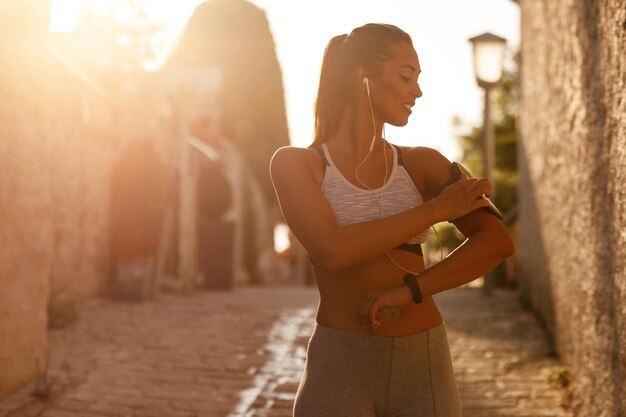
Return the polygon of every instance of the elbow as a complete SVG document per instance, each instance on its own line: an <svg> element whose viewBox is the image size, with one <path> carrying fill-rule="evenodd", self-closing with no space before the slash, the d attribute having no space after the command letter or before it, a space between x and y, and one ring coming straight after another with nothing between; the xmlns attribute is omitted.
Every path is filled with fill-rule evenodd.
<svg viewBox="0 0 626 417"><path fill-rule="evenodd" d="M504 233L501 239L497 239L496 249L499 260L503 260L511 256L515 253L515 247L513 242L511 238L508 233Z"/></svg>
<svg viewBox="0 0 626 417"><path fill-rule="evenodd" d="M313 257L318 264L323 268L328 271L337 271L345 268L350 265L345 256L342 255L339 250L335 250L332 248L326 248L320 251L317 255Z"/></svg>
<svg viewBox="0 0 626 417"><path fill-rule="evenodd" d="M322 267L326 270L331 271L336 271L345 268L346 265L339 259L337 257L331 256L326 256L322 258L321 262L320 262Z"/></svg>

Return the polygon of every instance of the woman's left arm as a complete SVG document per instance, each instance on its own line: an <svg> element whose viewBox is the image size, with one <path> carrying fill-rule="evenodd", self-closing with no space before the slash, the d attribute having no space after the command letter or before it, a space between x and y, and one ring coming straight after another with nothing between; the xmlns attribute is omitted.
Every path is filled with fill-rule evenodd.
<svg viewBox="0 0 626 417"><path fill-rule="evenodd" d="M429 296L467 283L481 276L514 252L514 245L502 221L483 208L475 210L460 218L451 221L467 239L464 243L457 248L445 259L422 273L418 277L418 282L424 296ZM404 152L407 162L407 167L414 181L420 182L426 198L432 198L439 194L452 173L452 163L435 150L428 148L413 148Z"/></svg>
<svg viewBox="0 0 626 417"><path fill-rule="evenodd" d="M442 261L422 272L418 277L418 282L423 295L428 296L465 284L483 275L502 261L514 253L514 246L508 233L502 222L484 209L478 209L452 222L467 239L447 257Z"/></svg>
<svg viewBox="0 0 626 417"><path fill-rule="evenodd" d="M467 239L446 258L418 275L417 282L424 297L463 285L481 276L514 253L514 245L502 221L484 209L477 209L452 222ZM412 294L408 285L405 284L372 294L361 307L360 313L363 320L376 328L380 325L377 316L384 305L391 305L402 307L412 302ZM435 150L422 150L421 166L427 174L423 176L424 180L420 185L429 198L436 195L451 174L451 163Z"/></svg>

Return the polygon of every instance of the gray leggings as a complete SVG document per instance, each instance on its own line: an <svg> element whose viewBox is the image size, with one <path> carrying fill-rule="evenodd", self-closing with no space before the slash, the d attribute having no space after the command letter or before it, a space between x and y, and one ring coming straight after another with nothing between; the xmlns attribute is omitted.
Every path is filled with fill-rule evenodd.
<svg viewBox="0 0 626 417"><path fill-rule="evenodd" d="M460 398L453 371L445 325L441 324L413 335L395 337L372 336L329 328L317 324L309 342L305 367L294 405L294 417L458 417L462 415Z"/></svg>

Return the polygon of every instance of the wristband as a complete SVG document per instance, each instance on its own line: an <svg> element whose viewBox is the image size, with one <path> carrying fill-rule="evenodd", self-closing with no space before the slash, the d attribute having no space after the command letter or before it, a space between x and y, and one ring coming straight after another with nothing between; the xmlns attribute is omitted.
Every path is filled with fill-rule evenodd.
<svg viewBox="0 0 626 417"><path fill-rule="evenodd" d="M412 274L408 274L404 276L404 281L409 287L411 291L413 298L414 303L418 304L422 302L423 298L422 295L421 290L417 281L417 277Z"/></svg>

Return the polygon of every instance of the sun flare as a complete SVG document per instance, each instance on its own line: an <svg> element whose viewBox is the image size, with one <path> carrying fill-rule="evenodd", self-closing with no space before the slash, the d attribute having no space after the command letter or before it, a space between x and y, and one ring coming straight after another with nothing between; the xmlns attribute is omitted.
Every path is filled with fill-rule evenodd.
<svg viewBox="0 0 626 417"><path fill-rule="evenodd" d="M79 19L79 4L78 0L52 0L50 11L50 19L49 32L72 32L75 28Z"/></svg>

